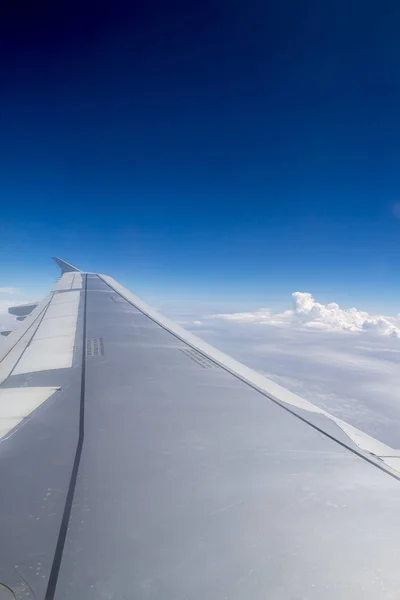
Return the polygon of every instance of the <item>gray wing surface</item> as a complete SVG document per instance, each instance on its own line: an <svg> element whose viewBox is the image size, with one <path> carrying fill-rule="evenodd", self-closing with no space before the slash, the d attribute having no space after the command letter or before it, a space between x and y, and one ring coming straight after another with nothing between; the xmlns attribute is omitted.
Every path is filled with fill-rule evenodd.
<svg viewBox="0 0 400 600"><path fill-rule="evenodd" d="M0 597L69 600L137 599L172 600L213 600L394 599L400 597L400 488L397 452L290 393L194 337L146 305L109 277L80 271L61 260L62 278L50 295L32 311L18 330L4 339L0 356Z"/></svg>

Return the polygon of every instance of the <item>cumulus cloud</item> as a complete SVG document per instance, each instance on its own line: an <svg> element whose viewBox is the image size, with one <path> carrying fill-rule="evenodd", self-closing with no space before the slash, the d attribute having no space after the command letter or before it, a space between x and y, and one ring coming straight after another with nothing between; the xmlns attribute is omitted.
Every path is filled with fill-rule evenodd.
<svg viewBox="0 0 400 600"><path fill-rule="evenodd" d="M20 291L18 288L8 287L0 287L0 293L10 294L14 294L19 292Z"/></svg>
<svg viewBox="0 0 400 600"><path fill-rule="evenodd" d="M293 309L275 313L267 308L261 308L255 311L234 313L221 313L212 315L212 317L233 321L277 325L295 325L310 329L321 329L329 331L369 332L386 336L400 337L400 316L392 317L380 315L373 315L355 308L343 309L336 303L332 302L325 305L316 301L310 292L294 292L292 296L294 305Z"/></svg>

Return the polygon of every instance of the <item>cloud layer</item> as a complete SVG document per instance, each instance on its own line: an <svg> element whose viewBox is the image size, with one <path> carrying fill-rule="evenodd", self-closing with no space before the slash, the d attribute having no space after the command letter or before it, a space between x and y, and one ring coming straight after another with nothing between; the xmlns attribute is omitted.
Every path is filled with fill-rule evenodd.
<svg viewBox="0 0 400 600"><path fill-rule="evenodd" d="M400 337L400 316L392 317L380 315L373 315L355 308L343 309L336 303L332 302L325 305L315 301L311 293L304 292L294 292L292 296L294 305L293 309L276 313L267 308L262 308L251 312L229 313L222 313L211 315L215 318L241 322L277 325L295 325L310 329L321 329L329 331L369 332L386 336Z"/></svg>

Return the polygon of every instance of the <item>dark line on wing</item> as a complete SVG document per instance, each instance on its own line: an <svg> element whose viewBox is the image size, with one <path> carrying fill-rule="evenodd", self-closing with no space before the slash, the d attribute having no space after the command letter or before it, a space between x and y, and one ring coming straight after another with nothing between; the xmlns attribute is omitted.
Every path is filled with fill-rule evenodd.
<svg viewBox="0 0 400 600"><path fill-rule="evenodd" d="M133 302L124 296L110 284L101 277L101 275L97 275L102 282L123 298L136 309L160 327L188 346L201 354L216 365L261 394L269 400L298 419L349 451L375 467L400 482L400 476L389 470L384 465L380 464L370 457L338 439L296 412L286 405L276 399L225 365L221 363L174 332L141 309ZM380 460L377 456L376 460Z"/></svg>
<svg viewBox="0 0 400 600"><path fill-rule="evenodd" d="M29 347L39 328L44 318L53 298L54 294L53 295L50 301L46 306L39 316L42 315L36 328L29 340L27 344L19 357L15 363L12 369L7 377L2 383L1 385L3 385L12 375L15 370L16 367L19 363L24 355L26 351Z"/></svg>
<svg viewBox="0 0 400 600"><path fill-rule="evenodd" d="M53 600L55 594L65 543L76 485L84 438L84 421L85 399L86 354L86 316L87 294L87 275L85 275L83 321L82 367L80 401L79 424L78 440L66 499L58 537L54 556L46 592L45 596L45 600Z"/></svg>
<svg viewBox="0 0 400 600"><path fill-rule="evenodd" d="M52 299L53 299L54 293L53 293L48 303L40 312L35 318L25 331L18 339L2 358L0 361L0 365L1 364L17 345L25 336L34 325L43 313L45 311L46 311ZM35 334L37 330L36 328L35 332Z"/></svg>

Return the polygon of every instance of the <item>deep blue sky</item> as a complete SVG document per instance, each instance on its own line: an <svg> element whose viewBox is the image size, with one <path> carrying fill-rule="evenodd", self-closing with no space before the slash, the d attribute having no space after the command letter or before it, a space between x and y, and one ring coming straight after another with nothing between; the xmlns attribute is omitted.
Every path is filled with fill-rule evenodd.
<svg viewBox="0 0 400 600"><path fill-rule="evenodd" d="M85 269L107 271L142 295L175 298L237 299L266 306L298 289L312 292L323 301L335 300L368 309L400 311L400 221L393 215L393 207L400 199L400 6L399 1L289 0L222 0L195 2L118 0L117 1L8 3L15 7L0 8L0 285L33 285L33 268L37 269L39 287L56 273L47 258L55 253Z"/></svg>

